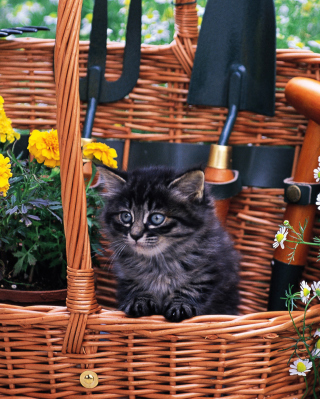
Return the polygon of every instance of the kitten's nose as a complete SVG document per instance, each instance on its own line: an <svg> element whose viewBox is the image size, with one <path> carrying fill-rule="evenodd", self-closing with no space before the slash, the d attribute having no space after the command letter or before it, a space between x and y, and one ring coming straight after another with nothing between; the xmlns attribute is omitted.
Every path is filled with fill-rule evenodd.
<svg viewBox="0 0 320 399"><path fill-rule="evenodd" d="M135 232L131 232L130 235L135 241L138 241L143 235L143 231L137 231Z"/></svg>

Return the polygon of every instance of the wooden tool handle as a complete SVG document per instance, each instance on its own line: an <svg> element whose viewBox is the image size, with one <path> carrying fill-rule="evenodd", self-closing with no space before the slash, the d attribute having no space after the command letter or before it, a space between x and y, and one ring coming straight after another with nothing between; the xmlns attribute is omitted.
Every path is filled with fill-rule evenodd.
<svg viewBox="0 0 320 399"><path fill-rule="evenodd" d="M294 182L315 183L313 171L318 165L318 158L320 154L320 82L305 78L294 78L288 82L285 91L286 97L289 103L294 106L297 110L308 118L312 118L309 122L300 154L296 170L293 178ZM288 204L284 216L284 220L288 220L293 227L298 231L300 222L304 226L305 220L309 220L307 226L304 236L305 241L310 241L312 233L312 228L316 210L315 204L303 205ZM295 254L295 259L290 263L293 265L303 265L306 260L308 252L308 246L304 245L299 245ZM289 247L282 250L279 246L275 251L274 258L284 263L288 263L288 256L292 251Z"/></svg>
<svg viewBox="0 0 320 399"><path fill-rule="evenodd" d="M234 178L233 171L229 169L218 169L213 167L207 166L205 170L205 180L210 183L224 182L228 182ZM228 213L230 201L230 197L229 199L217 200L215 202L215 211L217 216L222 224L225 224Z"/></svg>
<svg viewBox="0 0 320 399"><path fill-rule="evenodd" d="M234 177L233 172L231 169L231 161L232 149L230 146L217 144L212 144L210 147L210 152L207 166L205 170L205 178L206 182L211 183L222 183L231 181ZM230 198L222 200L215 200L215 212L221 223L225 224L227 215L229 210Z"/></svg>
<svg viewBox="0 0 320 399"><path fill-rule="evenodd" d="M301 114L305 116L306 118L315 122L320 125L320 82L309 78L295 77L288 82L285 89L285 95L288 102L290 104Z"/></svg>
<svg viewBox="0 0 320 399"><path fill-rule="evenodd" d="M311 79L299 78L294 78L288 82L285 90L285 94L288 101L293 106L301 113L310 119L300 153L295 173L292 180L297 183L315 183L313 171L318 165L318 158L320 154L320 83ZM295 251L294 258L289 265L289 258L295 244L291 243L282 248L279 245L275 251L272 266L272 273L270 287L268 309L269 311L282 310L286 310L286 302L282 299L289 286L293 288L293 292L298 290L298 286L300 281L304 265L305 265L309 249L307 245L298 245ZM284 214L284 220L288 220L295 230L299 232L299 224L304 225L307 219L307 224L304 234L304 241L311 241L313 224L316 210L316 204L300 205L289 203ZM292 239L289 235L287 238Z"/></svg>

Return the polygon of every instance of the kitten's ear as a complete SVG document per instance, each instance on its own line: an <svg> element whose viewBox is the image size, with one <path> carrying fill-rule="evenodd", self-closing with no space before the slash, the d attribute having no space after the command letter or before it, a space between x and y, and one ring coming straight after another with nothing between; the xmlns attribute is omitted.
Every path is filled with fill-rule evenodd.
<svg viewBox="0 0 320 399"><path fill-rule="evenodd" d="M203 198L204 186L204 172L200 170L196 170L187 172L178 178L173 181L169 184L169 188L175 190L182 199L194 201L192 200L200 200Z"/></svg>
<svg viewBox="0 0 320 399"><path fill-rule="evenodd" d="M102 192L101 194L106 195L106 196L113 195L120 192L121 191L126 183L126 174L125 172L121 172L119 173L118 171L103 167L99 167L98 169L99 175L99 188L100 188Z"/></svg>

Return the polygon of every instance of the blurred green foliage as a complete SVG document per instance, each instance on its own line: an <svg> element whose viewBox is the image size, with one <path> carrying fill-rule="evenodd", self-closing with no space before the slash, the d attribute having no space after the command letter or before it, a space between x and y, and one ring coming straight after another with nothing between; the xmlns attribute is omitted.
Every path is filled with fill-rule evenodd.
<svg viewBox="0 0 320 399"><path fill-rule="evenodd" d="M274 0L276 10L277 30L277 48L309 48L314 51L320 52L320 0ZM5 28L17 26L36 25L44 25L50 28L50 32L38 32L32 36L47 38L54 38L55 34L58 0L41 0L36 1L30 0L26 1L20 0L0 0L1 11L0 16L0 27ZM171 0L143 0L142 39L144 43L162 44L171 42L174 34L174 7ZM108 15L109 22L108 33L108 39L112 41L125 41L125 30L128 8L130 0L108 0ZM94 0L83 0L82 19L80 36L84 40L89 39ZM199 27L201 22L206 0L198 0Z"/></svg>

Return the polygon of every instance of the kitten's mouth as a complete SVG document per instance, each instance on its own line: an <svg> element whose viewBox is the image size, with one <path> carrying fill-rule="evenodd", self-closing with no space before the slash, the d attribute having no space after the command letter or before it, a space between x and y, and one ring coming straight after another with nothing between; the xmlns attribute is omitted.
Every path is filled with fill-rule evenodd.
<svg viewBox="0 0 320 399"><path fill-rule="evenodd" d="M152 239L148 238L150 239L144 239L136 241L134 240L130 240L129 238L130 244L131 246L136 253L151 256L155 255L163 250L163 248L160 248L161 246L158 240L159 239Z"/></svg>

